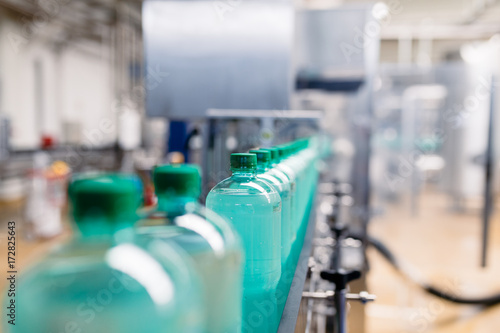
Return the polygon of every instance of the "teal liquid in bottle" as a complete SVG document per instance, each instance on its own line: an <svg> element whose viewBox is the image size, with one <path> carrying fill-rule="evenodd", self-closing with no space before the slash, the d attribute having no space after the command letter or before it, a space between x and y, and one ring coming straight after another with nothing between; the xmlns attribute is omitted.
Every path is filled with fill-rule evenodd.
<svg viewBox="0 0 500 333"><path fill-rule="evenodd" d="M301 157L306 161L307 165L306 174L307 182L308 186L307 191L309 199L309 208L312 203L311 201L314 197L318 180L318 169L317 164L319 157L319 152L317 144L317 137L309 137L311 138L302 139L300 142L302 151L301 152Z"/></svg>
<svg viewBox="0 0 500 333"><path fill-rule="evenodd" d="M281 314L285 305L290 285L294 275L289 268L290 262L287 260L291 250L291 244L290 203L290 185L288 181L284 181L276 175L276 172L270 168L271 158L271 153L267 150L250 150L250 153L254 153L257 158L257 178L266 182L280 194L281 200L281 272L281 276L276 295L278 307L278 313Z"/></svg>
<svg viewBox="0 0 500 333"><path fill-rule="evenodd" d="M19 319L14 327L9 325L7 332L27 333L40 332L83 332L106 333L169 332L203 332L203 316L199 300L200 289L192 269L187 262L191 260L169 245L150 242L139 245L134 242L133 224L137 218L135 213L139 203L137 185L131 176L102 175L76 179L70 186L69 194L72 204L73 216L81 235L68 244L56 248L48 258L22 275L19 281L17 299ZM163 256L156 256L160 248Z"/></svg>
<svg viewBox="0 0 500 333"><path fill-rule="evenodd" d="M282 273L284 268L287 258L291 249L291 241L290 236L291 232L290 217L290 184L277 177L275 173L270 168L271 155L269 151L262 149L264 150L250 150L250 153L256 154L257 160L256 177L266 182L279 193L281 200L281 255Z"/></svg>
<svg viewBox="0 0 500 333"><path fill-rule="evenodd" d="M285 221L288 220L288 227L285 222L285 229L288 229L289 235L288 237L290 241L290 248L287 255L287 261L290 265L289 270L291 269L291 272L287 271L287 275L292 275L292 279L295 272L295 268L293 265L291 258L291 254L293 243L296 237L294 228L296 199L296 186L295 181L294 174L287 175L281 168L277 168L280 162L280 154L278 148L264 148L261 150L266 150L270 152L271 156L270 173L274 176L280 179L281 182L285 184L285 186L289 191L288 195L290 203L289 204L289 210L287 214L288 218L287 219L285 215Z"/></svg>
<svg viewBox="0 0 500 333"><path fill-rule="evenodd" d="M315 163L313 163L312 156L305 148L305 139L300 139L286 145L288 152L286 160L283 162L297 175L298 189L299 195L297 207L298 211L297 213L299 217L296 222L297 234L297 238L294 247L295 255L299 257L303 243L309 220L309 212L314 194L312 190L316 183L311 176L316 169Z"/></svg>
<svg viewBox="0 0 500 333"><path fill-rule="evenodd" d="M290 155L290 151L289 147L285 145L274 147L274 149L277 149L279 156L279 163L276 164L275 168L280 171L284 173L290 180L292 184L292 191L293 195L292 202L292 232L292 251L291 249L292 260L295 261L298 259L297 252L297 246L296 246L298 234L299 227L301 218L300 216L299 205L301 201L300 189L300 185L298 176L294 170L288 165L287 159Z"/></svg>
<svg viewBox="0 0 500 333"><path fill-rule="evenodd" d="M257 160L255 154L231 154L231 161L232 176L216 185L207 196L207 207L224 217L231 223L241 238L245 257L243 281L243 309L242 320L243 332L276 332L280 318L277 308L276 291L281 273L281 202L279 194L265 182L255 177Z"/></svg>
<svg viewBox="0 0 500 333"><path fill-rule="evenodd" d="M232 226L221 217L198 204L197 200L201 193L201 178L199 168L193 165L165 165L154 168L153 175L156 194L158 198L158 208L141 221L136 229L139 236L149 238L174 242L190 255L201 278L205 302L204 306L207 316L207 333L236 333L241 332L242 283L242 258L240 241Z"/></svg>
<svg viewBox="0 0 500 333"><path fill-rule="evenodd" d="M308 186L306 173L307 167L307 162L304 157L302 153L301 155L300 142L298 140L288 144L289 153L287 158L285 162L296 174L299 191L298 214L300 218L297 225L298 231L299 243L300 245L303 237L302 233L305 220L308 220L308 216L306 216L306 208L308 204L309 200Z"/></svg>

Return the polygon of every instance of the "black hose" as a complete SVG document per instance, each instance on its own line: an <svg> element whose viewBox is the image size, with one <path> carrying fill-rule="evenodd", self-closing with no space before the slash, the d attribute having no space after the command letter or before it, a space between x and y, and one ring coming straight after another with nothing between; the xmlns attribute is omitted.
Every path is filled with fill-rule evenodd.
<svg viewBox="0 0 500 333"><path fill-rule="evenodd" d="M481 298L463 298L452 295L436 288L432 286L422 286L426 292L430 294L448 301L455 303L471 305L475 305L492 306L500 303L500 294L496 294L494 295Z"/></svg>
<svg viewBox="0 0 500 333"><path fill-rule="evenodd" d="M409 274L405 273L395 256L389 249L388 247L379 240L371 236L367 237L369 245L376 249L390 264L407 278L411 280L422 288L428 293L435 296L450 302L461 304L491 306L495 305L500 303L500 293L489 296L478 298L462 298L441 290L439 288L429 285L423 284L410 277ZM360 234L351 233L347 236L361 241L362 237Z"/></svg>

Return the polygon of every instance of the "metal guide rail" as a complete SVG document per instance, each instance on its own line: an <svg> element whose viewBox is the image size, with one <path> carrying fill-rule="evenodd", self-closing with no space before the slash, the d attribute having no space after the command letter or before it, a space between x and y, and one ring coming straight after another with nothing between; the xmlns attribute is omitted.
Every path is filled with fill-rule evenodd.
<svg viewBox="0 0 500 333"><path fill-rule="evenodd" d="M302 249L298 261L292 283L278 329L278 333L287 333L294 332L297 322L304 287L308 271L308 264L311 252L316 222L316 206L313 200L313 205L311 205L309 213L309 221L305 235Z"/></svg>

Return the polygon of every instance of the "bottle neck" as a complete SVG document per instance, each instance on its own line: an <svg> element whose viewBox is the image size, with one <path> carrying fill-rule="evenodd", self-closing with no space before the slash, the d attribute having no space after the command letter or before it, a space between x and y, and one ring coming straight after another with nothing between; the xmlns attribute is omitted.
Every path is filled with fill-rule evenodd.
<svg viewBox="0 0 500 333"><path fill-rule="evenodd" d="M261 163L263 164L258 164L256 171L257 174L259 174L267 172L269 169L269 163Z"/></svg>
<svg viewBox="0 0 500 333"><path fill-rule="evenodd" d="M255 178L257 170L255 168L251 169L247 168L243 169L237 169L233 168L231 169L233 178Z"/></svg>
<svg viewBox="0 0 500 333"><path fill-rule="evenodd" d="M191 196L164 195L158 195L158 210L170 213L183 213L186 209L186 205L189 203L196 203L197 199Z"/></svg>
<svg viewBox="0 0 500 333"><path fill-rule="evenodd" d="M133 226L136 220L135 215L128 218L117 220L112 220L96 217L88 217L75 220L78 230L80 231L78 239L79 242L87 243L100 242L108 242L111 244L130 242L134 240L134 235Z"/></svg>

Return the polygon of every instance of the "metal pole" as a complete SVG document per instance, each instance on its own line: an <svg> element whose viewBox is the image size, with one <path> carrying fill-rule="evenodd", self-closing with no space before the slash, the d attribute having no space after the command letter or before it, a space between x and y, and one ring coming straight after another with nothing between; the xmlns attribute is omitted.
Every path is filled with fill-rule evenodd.
<svg viewBox="0 0 500 333"><path fill-rule="evenodd" d="M482 235L481 267L486 267L487 262L488 242L488 238L492 205L492 185L493 155L493 140L494 120L495 98L494 100L495 90L494 78L492 75L491 84L491 92L490 94L491 98L490 102L488 134L486 155L485 170L484 204L483 208L482 219L483 224Z"/></svg>
<svg viewBox="0 0 500 333"><path fill-rule="evenodd" d="M347 292L346 288L341 290L335 291L334 298L334 305L337 313L335 323L335 333L346 333L347 331L346 320L347 322L347 311L346 307L347 301L346 296Z"/></svg>

